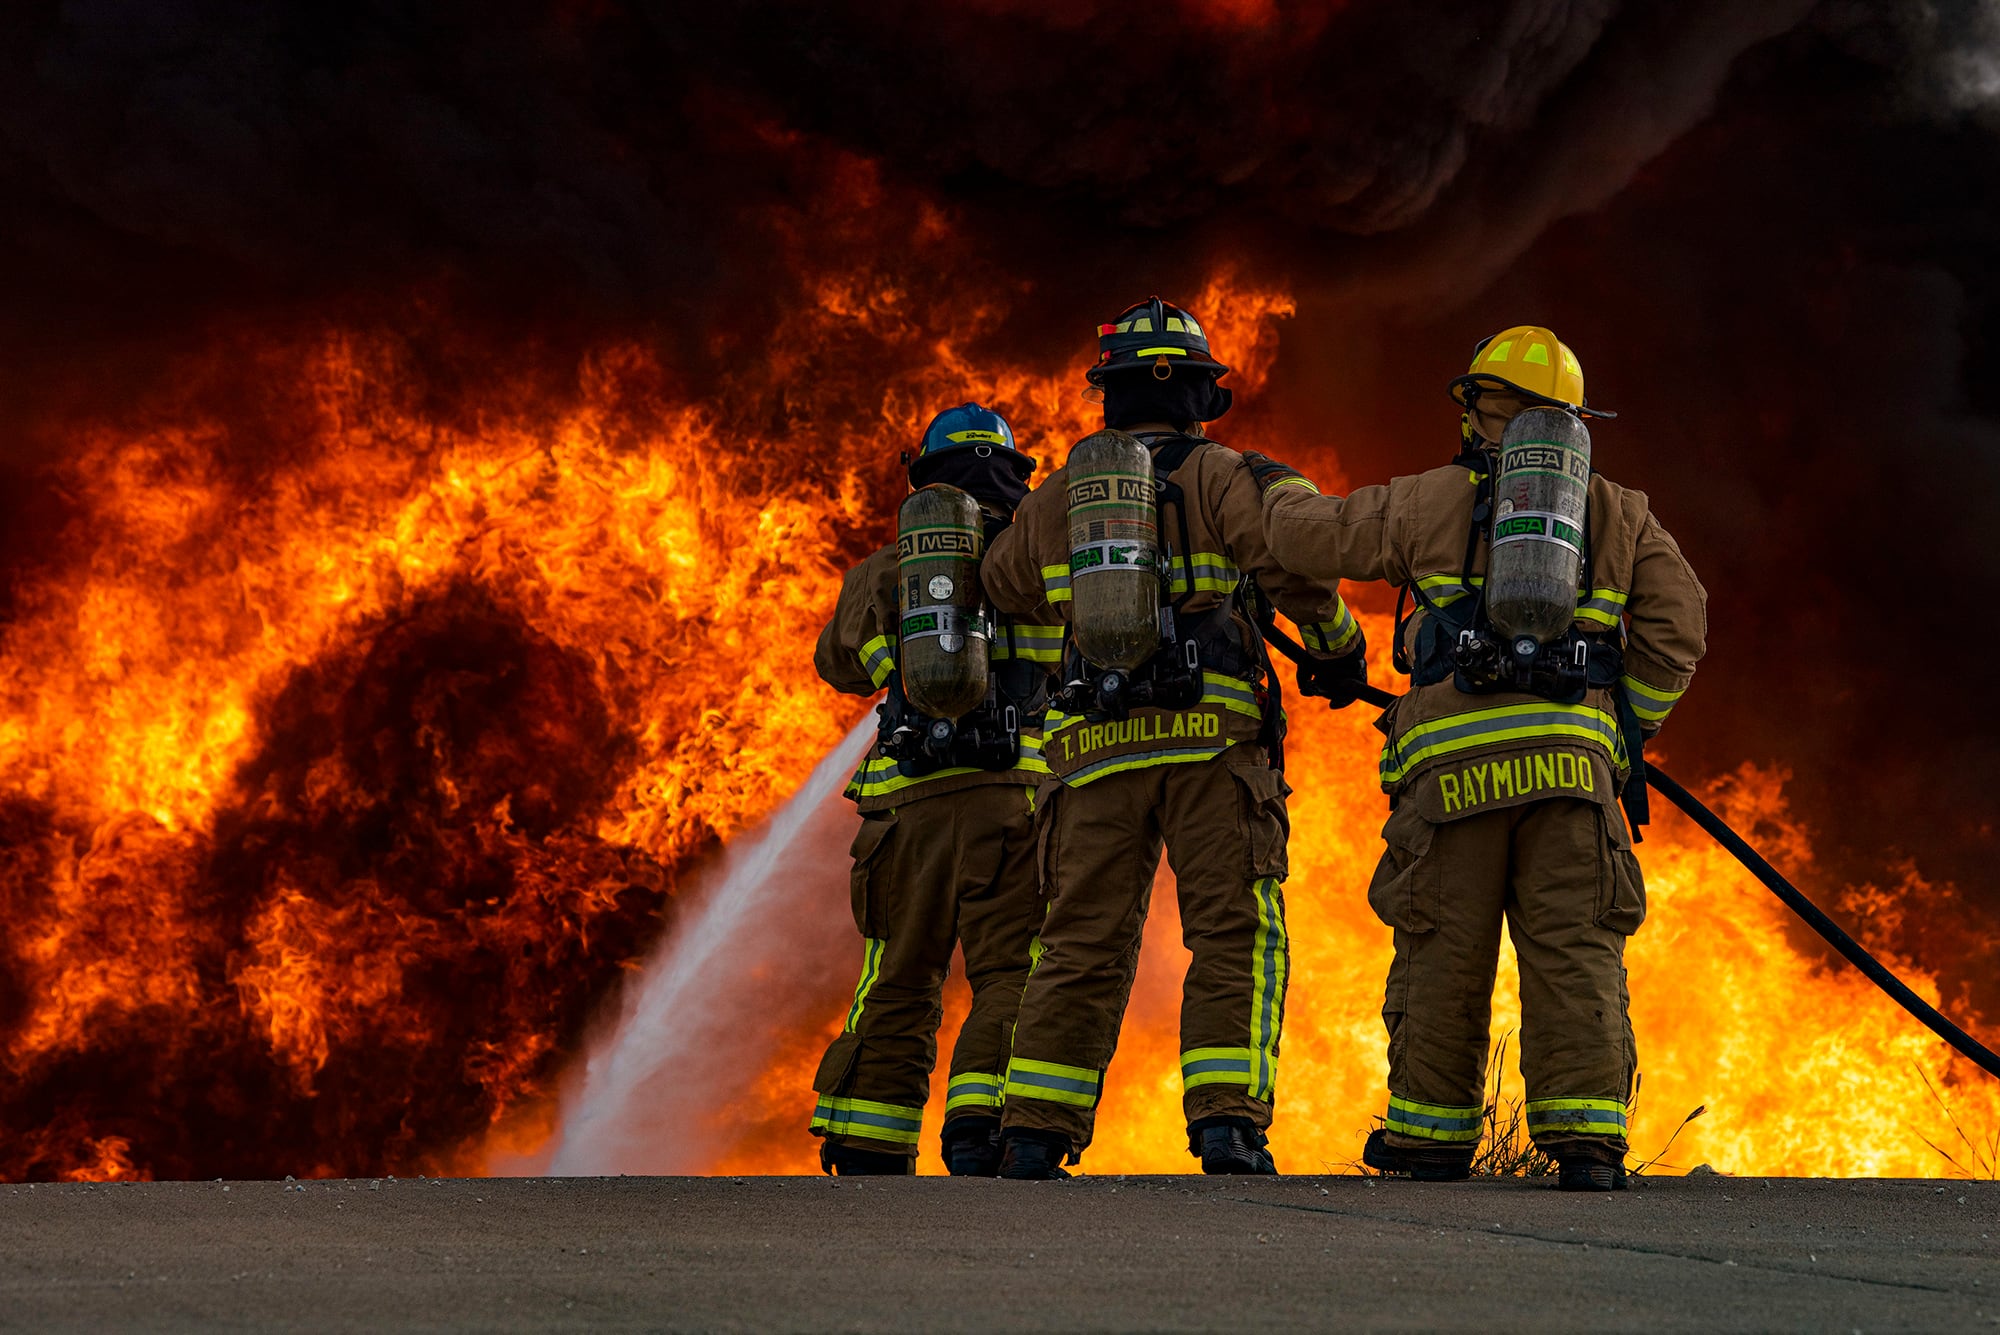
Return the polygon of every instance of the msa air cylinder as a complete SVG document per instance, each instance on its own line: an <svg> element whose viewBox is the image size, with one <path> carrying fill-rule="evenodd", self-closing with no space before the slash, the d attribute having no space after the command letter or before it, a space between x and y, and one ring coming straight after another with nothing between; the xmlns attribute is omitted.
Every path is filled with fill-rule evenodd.
<svg viewBox="0 0 2000 1335"><path fill-rule="evenodd" d="M1587 429L1577 415L1555 408L1535 407L1515 415L1502 436L1495 482L1490 563L1485 589L1487 612L1495 630L1522 653L1525 639L1543 645L1561 639L1574 623L1582 565L1592 446Z"/></svg>
<svg viewBox="0 0 2000 1335"><path fill-rule="evenodd" d="M956 721L986 701L989 682L989 633L978 570L985 539L981 512L971 495L951 486L936 483L914 492L900 506L898 541L899 668L904 694L915 709L928 716Z"/></svg>
<svg viewBox="0 0 2000 1335"><path fill-rule="evenodd" d="M1160 646L1160 561L1153 461L1147 448L1132 435L1108 429L1086 437L1073 448L1068 459L1067 499L1070 555L1071 633L1082 657L1099 668L1129 670L1142 665Z"/></svg>

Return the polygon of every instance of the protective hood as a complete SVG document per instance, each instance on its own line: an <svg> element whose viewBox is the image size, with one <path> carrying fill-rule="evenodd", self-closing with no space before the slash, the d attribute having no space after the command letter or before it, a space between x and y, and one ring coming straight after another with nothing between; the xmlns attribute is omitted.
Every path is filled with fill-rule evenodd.
<svg viewBox="0 0 2000 1335"><path fill-rule="evenodd" d="M1022 467L1023 457L1009 452L956 449L917 458L910 464L908 474L912 488L943 483L963 490L983 505L1000 509L1011 515L1030 490Z"/></svg>
<svg viewBox="0 0 2000 1335"><path fill-rule="evenodd" d="M1164 422L1178 426L1216 421L1230 409L1234 397L1231 390L1219 385L1213 376L1190 367L1158 380L1149 368L1105 375L1102 385L1105 426L1119 430L1147 422Z"/></svg>

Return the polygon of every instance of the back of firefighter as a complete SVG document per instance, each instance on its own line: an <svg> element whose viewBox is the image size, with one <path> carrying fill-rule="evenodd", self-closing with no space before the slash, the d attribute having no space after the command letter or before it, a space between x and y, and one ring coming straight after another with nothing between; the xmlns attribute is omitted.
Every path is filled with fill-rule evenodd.
<svg viewBox="0 0 2000 1335"><path fill-rule="evenodd" d="M1577 704L1521 692L1467 693L1449 656L1461 630L1481 608L1490 514L1475 516L1508 421L1529 406L1560 407L1589 417L1580 364L1548 329L1521 325L1481 343L1469 374L1451 384L1463 411L1461 456L1453 464L1339 497L1323 495L1285 467L1256 458L1271 549L1287 567L1321 579L1384 580L1404 587L1417 610L1401 633L1402 661L1418 683L1382 716L1381 781L1391 800L1385 851L1368 893L1372 907L1396 931L1384 1007L1390 1066L1387 1123L1369 1137L1363 1161L1379 1170L1441 1181L1466 1177L1481 1134L1492 991L1503 919L1519 958L1526 1115L1534 1143L1556 1160L1565 1190L1608 1190L1622 1185L1636 1057L1623 962L1624 942L1646 915L1642 877L1617 799L1631 772L1631 742L1657 731L1687 687L1706 643L1705 592L1673 539L1650 512L1645 495L1590 475L1583 559L1571 640L1586 644L1593 669Z"/></svg>
<svg viewBox="0 0 2000 1335"><path fill-rule="evenodd" d="M997 1170L999 1115L1010 1036L1042 907L1036 879L1033 816L1036 787L1049 776L1040 756L1039 724L1048 674L1060 656L1061 628L1050 611L996 620L989 655L997 709L1013 703L1020 723L1018 759L966 764L915 753L907 743L923 736L925 721L906 703L898 673L898 551L891 545L871 555L846 575L833 618L819 638L814 663L823 679L840 691L864 696L888 688L878 738L846 789L864 817L852 848L852 908L864 945L861 973L841 1031L826 1051L814 1081L817 1099L810 1129L823 1139L822 1166L840 1175L913 1173L941 1017L940 994L954 948L961 943L973 1001L953 1052L942 1136L942 1154L953 1175L992 1175ZM1007 525L1035 464L1017 451L1010 426L999 414L968 403L936 417L915 456L905 455L913 488L945 482L978 501L989 535Z"/></svg>
<svg viewBox="0 0 2000 1335"><path fill-rule="evenodd" d="M1023 613L1047 601L1072 627L1060 695L1048 718L1044 753L1056 781L1044 786L1040 854L1049 909L1015 1033L1003 1114L1003 1177L1061 1177L1088 1144L1126 1003L1163 842L1175 873L1185 945L1192 952L1181 1014L1181 1064L1190 1149L1208 1173L1273 1173L1263 1133L1271 1121L1289 958L1281 884L1286 875L1287 787L1272 760L1281 720L1242 587L1247 583L1301 625L1329 680L1359 667L1361 632L1331 585L1285 572L1263 542L1259 492L1240 455L1202 436L1201 428L1228 408L1230 396L1195 317L1154 297L1100 328L1100 360L1087 378L1103 392L1105 426L1129 432L1149 449L1160 488L1159 531L1168 548L1159 597L1171 608L1174 637L1125 682L1141 697L1185 667L1190 642L1199 654L1199 672L1151 698L1175 698L1174 706L1105 707L1105 674L1076 651L1066 465L1025 500L1014 527L994 544L982 567L989 599L1001 610Z"/></svg>

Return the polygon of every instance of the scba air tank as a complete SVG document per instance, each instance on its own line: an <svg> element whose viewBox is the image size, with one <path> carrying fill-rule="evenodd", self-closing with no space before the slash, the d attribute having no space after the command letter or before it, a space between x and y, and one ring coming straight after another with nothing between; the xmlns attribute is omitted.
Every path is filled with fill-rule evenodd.
<svg viewBox="0 0 2000 1335"><path fill-rule="evenodd" d="M1132 435L1107 429L1080 440L1069 454L1067 492L1070 558L1071 634L1085 660L1100 668L1130 670L1146 662L1160 647L1160 560L1153 460L1147 448Z"/></svg>
<svg viewBox="0 0 2000 1335"><path fill-rule="evenodd" d="M1592 446L1586 426L1575 414L1555 408L1536 407L1515 415L1503 435L1495 481L1490 562L1485 592L1487 613L1497 633L1516 644L1528 638L1543 646L1561 638L1575 621L1584 550Z"/></svg>
<svg viewBox="0 0 2000 1335"><path fill-rule="evenodd" d="M984 524L978 505L969 494L948 485L934 483L915 492L899 507L898 663L904 695L920 714L956 721L985 702L988 694L990 633L979 576L979 564L984 545Z"/></svg>

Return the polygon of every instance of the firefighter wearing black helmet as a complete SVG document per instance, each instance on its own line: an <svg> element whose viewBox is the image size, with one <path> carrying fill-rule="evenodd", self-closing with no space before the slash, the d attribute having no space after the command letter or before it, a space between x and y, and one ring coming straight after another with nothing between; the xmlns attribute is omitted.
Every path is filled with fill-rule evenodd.
<svg viewBox="0 0 2000 1335"><path fill-rule="evenodd" d="M1326 695L1359 681L1363 637L1332 585L1282 570L1263 539L1259 490L1241 456L1202 434L1232 403L1202 328L1192 314L1154 297L1099 327L1099 357L1087 378L1102 394L1106 430L1081 442L1068 463L1023 502L1015 525L989 550L981 575L995 607L1020 614L1051 603L1071 631L1045 732L1044 757L1052 772L1038 817L1044 891L1051 897L1040 957L1023 995L1005 1087L1002 1177L1055 1177L1086 1148L1130 987L1152 885L1164 843L1175 873L1184 939L1192 953L1181 1016L1181 1064L1189 1146L1207 1173L1274 1173L1264 1134L1271 1121L1289 956L1281 884L1286 875L1287 789L1277 764L1283 717L1256 623L1270 603L1300 625L1316 664L1301 684ZM1132 666L1090 661L1083 588L1115 566L1120 577L1151 572L1152 607L1139 606L1135 623L1158 628L1157 648ZM1104 443L1145 471L1105 483L1104 502L1161 539L1157 555L1098 532L1079 508L1093 478L1079 458Z"/></svg>

